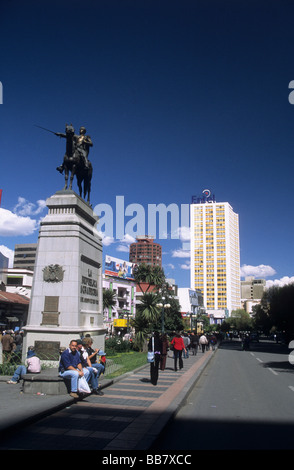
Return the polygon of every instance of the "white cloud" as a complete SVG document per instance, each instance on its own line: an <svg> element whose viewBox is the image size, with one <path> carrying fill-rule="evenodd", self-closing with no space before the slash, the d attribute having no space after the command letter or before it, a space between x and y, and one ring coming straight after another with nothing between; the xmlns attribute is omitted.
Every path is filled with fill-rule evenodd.
<svg viewBox="0 0 294 470"><path fill-rule="evenodd" d="M38 200L35 204L28 201L22 197L18 197L18 202L12 211L6 209L0 208L0 236L25 236L30 235L37 229L39 225L39 221L35 220L33 217L41 213L46 206L46 201L42 200Z"/></svg>
<svg viewBox="0 0 294 470"><path fill-rule="evenodd" d="M243 265L241 268L241 277L252 276L256 278L262 278L270 276L272 276L277 273L276 272L271 266L265 265L261 264L263 265L254 266L248 265Z"/></svg>
<svg viewBox="0 0 294 470"><path fill-rule="evenodd" d="M118 241L115 238L105 235L105 233L101 231L98 231L99 236L102 238L102 242L103 246L109 246L118 242L117 251L125 252L129 252L129 245L137 240L130 235L126 233L123 238Z"/></svg>
<svg viewBox="0 0 294 470"><path fill-rule="evenodd" d="M190 256L190 251L182 249L177 249L179 250L173 250L172 253L172 257L177 258L189 258Z"/></svg>
<svg viewBox="0 0 294 470"><path fill-rule="evenodd" d="M249 276L253 276L256 278L263 278L276 275L276 272L271 266L265 265L254 266L246 265L241 266L241 277ZM283 286L294 283L294 276L288 277L290 276L284 276L280 279L266 280L266 288L269 288L273 286L283 287Z"/></svg>
<svg viewBox="0 0 294 470"><path fill-rule="evenodd" d="M121 252L125 252L129 253L129 246L125 245L118 245L117 250L117 251Z"/></svg>
<svg viewBox="0 0 294 470"><path fill-rule="evenodd" d="M169 263L168 262L167 267L173 270L175 269L175 265L171 263Z"/></svg>
<svg viewBox="0 0 294 470"><path fill-rule="evenodd" d="M108 246L114 243L115 243L115 242L114 238L109 236L105 236L103 232L99 231L98 233L101 238L102 238L102 242L103 246Z"/></svg>
<svg viewBox="0 0 294 470"><path fill-rule="evenodd" d="M189 270L190 268L190 262L186 262L185 264L180 265L180 268L184 270Z"/></svg>
<svg viewBox="0 0 294 470"><path fill-rule="evenodd" d="M128 234L125 234L123 238L121 239L121 243L124 243L129 245L130 244L135 242L136 240L135 238Z"/></svg>
<svg viewBox="0 0 294 470"><path fill-rule="evenodd" d="M122 252L129 252L129 248L130 244L135 242L136 240L135 238L128 234L125 234L123 238L119 241L119 244L117 248L117 251Z"/></svg>
<svg viewBox="0 0 294 470"><path fill-rule="evenodd" d="M190 227L183 226L178 228L172 233L172 237L170 238L178 238L183 242L189 242L190 240Z"/></svg>
<svg viewBox="0 0 294 470"><path fill-rule="evenodd" d="M25 217L16 214L6 209L0 208L0 235L3 236L20 236L20 235L24 236L32 234L38 227L38 222L30 217Z"/></svg>
<svg viewBox="0 0 294 470"><path fill-rule="evenodd" d="M285 276L280 279L270 280L266 281L266 288L269 288L273 286L282 287L286 285L294 283L294 276L291 277Z"/></svg>
<svg viewBox="0 0 294 470"><path fill-rule="evenodd" d="M43 211L43 210L46 206L46 201L44 200L38 200L35 205L35 203L32 203L28 201L24 198L22 197L18 197L18 202L16 206L14 207L14 211L17 215L24 216L33 216L38 214Z"/></svg>
<svg viewBox="0 0 294 470"><path fill-rule="evenodd" d="M0 245L0 251L3 255L9 259L9 262L8 267L11 268L13 267L14 253L14 251L3 245Z"/></svg>

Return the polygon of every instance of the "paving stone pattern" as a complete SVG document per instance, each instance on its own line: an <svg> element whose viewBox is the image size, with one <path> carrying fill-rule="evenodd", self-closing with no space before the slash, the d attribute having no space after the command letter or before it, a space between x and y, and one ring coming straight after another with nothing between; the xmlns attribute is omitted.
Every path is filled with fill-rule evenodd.
<svg viewBox="0 0 294 470"><path fill-rule="evenodd" d="M15 431L7 437L1 438L0 450L10 449L21 450L77 450L81 449L90 450L110 450L146 449L153 441L158 432L169 418L168 409L169 405L183 388L210 353L205 353L203 356L200 352L196 355L184 360L184 368L180 371L174 372L172 358L168 358L166 371L159 371L159 378L156 386L151 384L149 366L135 373L126 376L103 390L104 396L92 395L67 406L63 409L34 423L19 431Z"/></svg>

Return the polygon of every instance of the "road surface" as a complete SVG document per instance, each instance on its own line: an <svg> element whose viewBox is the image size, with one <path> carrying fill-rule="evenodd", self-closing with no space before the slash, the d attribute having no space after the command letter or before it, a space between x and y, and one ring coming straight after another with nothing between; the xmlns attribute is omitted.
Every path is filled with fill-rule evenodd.
<svg viewBox="0 0 294 470"><path fill-rule="evenodd" d="M223 342L204 372L174 420L169 424L152 449L165 450L196 450L200 449L221 450L263 450L294 449L294 367L289 361L288 356L290 351L285 346L269 341L261 341L257 343L251 343L249 351L242 351L239 341Z"/></svg>

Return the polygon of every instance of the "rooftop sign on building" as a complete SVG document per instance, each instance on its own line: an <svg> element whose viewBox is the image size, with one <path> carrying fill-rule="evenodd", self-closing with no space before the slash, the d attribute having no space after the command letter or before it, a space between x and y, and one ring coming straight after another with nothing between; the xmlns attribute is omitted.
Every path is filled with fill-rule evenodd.
<svg viewBox="0 0 294 470"><path fill-rule="evenodd" d="M214 195L211 195L211 193L209 189L206 189L202 191L202 196L192 196L192 204L197 204L210 203L214 203L216 202L215 197Z"/></svg>

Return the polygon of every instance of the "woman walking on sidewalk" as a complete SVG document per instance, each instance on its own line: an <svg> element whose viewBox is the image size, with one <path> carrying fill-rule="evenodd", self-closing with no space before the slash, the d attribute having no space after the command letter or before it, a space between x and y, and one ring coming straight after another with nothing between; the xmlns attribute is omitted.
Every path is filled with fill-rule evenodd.
<svg viewBox="0 0 294 470"><path fill-rule="evenodd" d="M183 339L180 334L181 333L176 333L175 337L172 339L171 344L173 346L174 354L174 370L177 371L177 360L179 360L179 369L183 369L182 351L184 350L186 353L186 350Z"/></svg>
<svg viewBox="0 0 294 470"><path fill-rule="evenodd" d="M154 361L150 363L150 376L151 382L153 385L157 385L158 377L158 373L161 355L162 353L162 342L158 332L156 330L153 335L150 339L148 345L148 351L153 351L154 353Z"/></svg>
<svg viewBox="0 0 294 470"><path fill-rule="evenodd" d="M206 348L206 346L208 343L207 336L206 338L205 334L202 334L199 340L200 346L201 344L202 352L203 353L204 353Z"/></svg>

